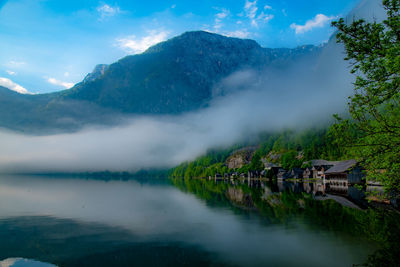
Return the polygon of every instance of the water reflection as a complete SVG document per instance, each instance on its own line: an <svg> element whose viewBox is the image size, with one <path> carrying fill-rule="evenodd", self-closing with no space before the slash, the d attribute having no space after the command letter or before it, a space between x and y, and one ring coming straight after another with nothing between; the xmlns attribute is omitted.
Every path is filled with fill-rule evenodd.
<svg viewBox="0 0 400 267"><path fill-rule="evenodd" d="M293 225L293 221L303 221L306 226L315 230L322 229L327 230L338 235L342 235L346 233L352 237L358 237L360 242L374 241L376 247L375 251L369 255L367 261L361 266L400 266L400 230L398 226L400 219L399 212L392 209L386 205L386 209L378 208L362 210L354 203L365 204L364 191L351 186L347 187L347 192L333 190L317 182L309 181L289 181L262 179L245 179L237 180L233 179L191 180L176 179L175 184L183 190L189 191L210 203L225 201L242 210L249 210L256 211L262 218L262 223Z"/></svg>
<svg viewBox="0 0 400 267"><path fill-rule="evenodd" d="M247 178L243 179L214 179L215 182L231 183L233 185L245 184L251 188L263 188L267 187L275 192L284 192L289 190L294 193L305 193L314 196L322 196L317 199L321 200L325 198L328 199L334 199L343 205L358 208L366 208L368 205L365 196L365 188L361 188L348 184L340 184L325 182L321 179L284 180L280 179L274 180L262 178ZM373 190L370 185L366 189L370 191ZM334 195L335 197L329 196Z"/></svg>
<svg viewBox="0 0 400 267"><path fill-rule="evenodd" d="M351 234L336 226L347 222L345 217L330 222L320 217L329 212L310 198L300 198L294 194L281 192L280 185L259 181L228 181L173 180L173 185L140 183L136 181L109 181L28 177L0 177L0 260L16 257L29 258L64 266L68 266L85 263L93 266L117 264L122 265L142 264L151 265L181 264L196 265L222 264L226 265L303 266L347 266L353 263L363 263L376 246L360 235ZM305 188L294 184L290 190L303 192Z"/></svg>

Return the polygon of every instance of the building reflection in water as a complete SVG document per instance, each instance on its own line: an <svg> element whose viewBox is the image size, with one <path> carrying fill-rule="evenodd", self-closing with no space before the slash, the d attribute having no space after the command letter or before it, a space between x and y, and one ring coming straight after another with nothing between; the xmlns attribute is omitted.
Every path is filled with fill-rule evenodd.
<svg viewBox="0 0 400 267"><path fill-rule="evenodd" d="M318 197L328 197L329 195L333 195L343 197L361 207L366 207L367 203L365 199L366 191L371 191L370 187L365 185L360 187L346 182L340 182L322 179L312 179L290 180L259 178L243 178L241 179L225 178L215 179L213 183L217 184L221 183L228 184L232 186L246 185L250 188L257 188L267 190L267 194L289 191L296 193L306 193Z"/></svg>

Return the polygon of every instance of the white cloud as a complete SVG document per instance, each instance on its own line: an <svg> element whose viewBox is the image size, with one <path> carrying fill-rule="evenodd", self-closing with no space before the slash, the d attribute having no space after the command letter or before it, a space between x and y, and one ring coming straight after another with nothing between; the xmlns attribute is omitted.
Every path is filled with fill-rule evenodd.
<svg viewBox="0 0 400 267"><path fill-rule="evenodd" d="M246 0L245 7L244 7L246 15L251 21L251 23L253 26L257 26L256 16L258 9L257 4L257 0L253 1L253 2Z"/></svg>
<svg viewBox="0 0 400 267"><path fill-rule="evenodd" d="M318 14L312 20L308 20L304 25L299 25L295 23L291 24L291 26L290 27L295 30L296 34L301 34L311 30L315 28L319 28L323 27L329 22L335 18L336 17L332 16L329 17L323 14Z"/></svg>
<svg viewBox="0 0 400 267"><path fill-rule="evenodd" d="M222 19L226 18L229 14L230 13L229 10L225 9L222 9L222 11L220 13L216 14L216 16L218 19Z"/></svg>
<svg viewBox="0 0 400 267"><path fill-rule="evenodd" d="M126 51L130 53L136 54L141 53L148 49L150 47L156 44L166 40L169 34L169 32L165 31L159 31L161 32L153 31L149 31L147 35L141 38L137 38L137 37L133 35L125 38L117 39L117 46Z"/></svg>
<svg viewBox="0 0 400 267"><path fill-rule="evenodd" d="M68 89L74 86L74 83L66 82L61 81L54 78L47 78L47 81L51 84L64 87L64 88Z"/></svg>
<svg viewBox="0 0 400 267"><path fill-rule="evenodd" d="M259 16L258 15L257 19L265 22L268 22L274 18L275 16L271 14L266 14L263 12L261 12Z"/></svg>
<svg viewBox="0 0 400 267"><path fill-rule="evenodd" d="M244 8L244 13L246 17L250 19L251 25L254 27L258 27L260 22L264 23L268 22L274 18L274 15L263 13L265 12L258 13L259 8L257 6L257 1L259 0L254 0L253 2L246 0ZM272 9L272 7L267 5L265 7L264 5L264 10L268 10Z"/></svg>
<svg viewBox="0 0 400 267"><path fill-rule="evenodd" d="M6 73L13 76L16 75L16 72L10 70L6 70Z"/></svg>
<svg viewBox="0 0 400 267"><path fill-rule="evenodd" d="M219 29L222 28L223 25L222 22L225 18L229 16L230 12L230 11L224 8L220 9L220 12L215 15L215 21L214 28L217 33Z"/></svg>
<svg viewBox="0 0 400 267"><path fill-rule="evenodd" d="M228 32L224 33L225 36L232 37L243 38L247 38L252 34L246 30L235 30L237 31Z"/></svg>
<svg viewBox="0 0 400 267"><path fill-rule="evenodd" d="M113 7L107 4L104 4L104 5L97 7L97 11L100 13L101 19L103 19L107 17L111 17L121 12L120 8L117 6Z"/></svg>
<svg viewBox="0 0 400 267"><path fill-rule="evenodd" d="M19 93L24 94L30 94L30 92L26 89L20 85L7 78L1 77L0 78L0 86L2 86Z"/></svg>

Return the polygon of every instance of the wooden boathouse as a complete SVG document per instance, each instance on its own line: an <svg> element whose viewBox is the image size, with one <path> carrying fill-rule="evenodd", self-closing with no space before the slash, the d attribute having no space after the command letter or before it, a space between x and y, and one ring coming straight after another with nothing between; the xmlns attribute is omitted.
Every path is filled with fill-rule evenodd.
<svg viewBox="0 0 400 267"><path fill-rule="evenodd" d="M356 184L361 184L365 176L361 169L358 165L356 160L349 160L343 161L338 163L334 166L325 172L325 183L327 187L331 190L339 192L342 191L347 193L349 186Z"/></svg>

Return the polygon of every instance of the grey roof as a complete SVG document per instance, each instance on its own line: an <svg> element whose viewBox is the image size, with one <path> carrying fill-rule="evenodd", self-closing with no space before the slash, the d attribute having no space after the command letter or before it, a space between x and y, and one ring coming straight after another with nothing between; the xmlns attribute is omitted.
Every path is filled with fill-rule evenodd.
<svg viewBox="0 0 400 267"><path fill-rule="evenodd" d="M311 166L327 166L331 165L333 166L340 163L340 161L329 161L321 159L316 159L318 160L311 160Z"/></svg>
<svg viewBox="0 0 400 267"><path fill-rule="evenodd" d="M357 161L353 159L352 160L342 161L338 163L334 166L326 171L325 174L343 173L344 172L355 166L357 163Z"/></svg>

